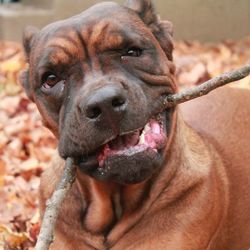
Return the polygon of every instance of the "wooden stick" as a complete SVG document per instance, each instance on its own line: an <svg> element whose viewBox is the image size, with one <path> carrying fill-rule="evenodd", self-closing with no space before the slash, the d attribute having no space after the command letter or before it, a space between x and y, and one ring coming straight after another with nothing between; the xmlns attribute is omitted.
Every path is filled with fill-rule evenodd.
<svg viewBox="0 0 250 250"><path fill-rule="evenodd" d="M167 96L163 102L163 107L166 108L176 106L176 105L193 99L207 94L213 90L224 85L244 78L250 74L250 62L244 66L238 69L228 72L216 77L209 80L199 85L180 92L175 94L169 95Z"/></svg>
<svg viewBox="0 0 250 250"><path fill-rule="evenodd" d="M45 250L49 249L50 244L53 242L53 234L60 208L63 201L67 193L70 189L75 179L76 168L74 164L74 162L72 158L67 158L64 171L60 181L57 187L52 196L46 203L46 208L42 223L41 228L35 248L37 250Z"/></svg>

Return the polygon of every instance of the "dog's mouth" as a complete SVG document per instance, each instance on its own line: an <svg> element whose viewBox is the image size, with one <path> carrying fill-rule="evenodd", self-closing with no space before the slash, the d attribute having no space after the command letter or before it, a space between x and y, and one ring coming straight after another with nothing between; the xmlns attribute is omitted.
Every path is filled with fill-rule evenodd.
<svg viewBox="0 0 250 250"><path fill-rule="evenodd" d="M105 144L102 149L98 156L99 167L105 167L105 162L107 158L111 156L120 155L129 156L134 154L147 148L150 148L156 152L163 147L166 138L166 134L164 131L164 127L161 119L155 120L157 119L152 119L141 129L137 129L136 131L119 136Z"/></svg>
<svg viewBox="0 0 250 250"><path fill-rule="evenodd" d="M131 132L125 132L102 145L91 154L80 156L77 160L79 168L86 173L100 180L111 180L116 182L128 184L131 183L137 183L142 181L151 176L154 171L152 170L163 164L162 163L162 150L165 146L167 138L167 112L164 112L152 118L148 122L144 127L135 130Z"/></svg>

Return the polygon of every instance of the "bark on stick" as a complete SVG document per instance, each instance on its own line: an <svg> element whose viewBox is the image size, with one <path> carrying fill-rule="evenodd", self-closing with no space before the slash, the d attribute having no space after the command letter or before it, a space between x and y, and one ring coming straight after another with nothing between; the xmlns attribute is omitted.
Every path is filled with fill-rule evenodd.
<svg viewBox="0 0 250 250"><path fill-rule="evenodd" d="M38 250L45 250L49 249L50 244L53 242L53 234L60 208L65 197L67 193L70 189L75 179L75 166L72 158L67 158L64 171L60 181L56 189L51 197L46 203L46 209L44 214L40 231L36 245L35 249Z"/></svg>
<svg viewBox="0 0 250 250"><path fill-rule="evenodd" d="M166 97L163 104L164 108L172 107L176 105L190 100L207 94L213 90L217 88L232 82L237 81L244 78L250 74L250 62L244 66L238 69L222 74L207 81L197 86L187 89L175 94L169 95Z"/></svg>

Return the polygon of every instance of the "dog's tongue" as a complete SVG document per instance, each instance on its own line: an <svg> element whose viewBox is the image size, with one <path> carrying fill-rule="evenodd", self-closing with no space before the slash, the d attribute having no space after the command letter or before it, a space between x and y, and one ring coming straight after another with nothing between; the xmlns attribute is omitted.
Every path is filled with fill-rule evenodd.
<svg viewBox="0 0 250 250"><path fill-rule="evenodd" d="M98 157L99 167L103 167L106 158L111 155L130 155L139 150L147 148L151 148L157 152L157 146L165 141L166 136L160 123L152 119L144 128L143 130L138 130L132 133L118 137L108 143L104 145L103 150L99 153Z"/></svg>

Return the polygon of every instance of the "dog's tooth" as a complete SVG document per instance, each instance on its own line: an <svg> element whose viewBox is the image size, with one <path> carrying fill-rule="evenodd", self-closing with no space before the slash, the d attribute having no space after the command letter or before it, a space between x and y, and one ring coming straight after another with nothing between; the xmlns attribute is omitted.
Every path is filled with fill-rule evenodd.
<svg viewBox="0 0 250 250"><path fill-rule="evenodd" d="M148 122L145 126L143 131L144 133L150 131L150 126Z"/></svg>
<svg viewBox="0 0 250 250"><path fill-rule="evenodd" d="M144 128L140 136L139 143L140 144L145 144L145 134L151 130L150 125L151 124L147 123Z"/></svg>
<svg viewBox="0 0 250 250"><path fill-rule="evenodd" d="M140 136L139 143L137 144L145 144L145 133L144 130Z"/></svg>

